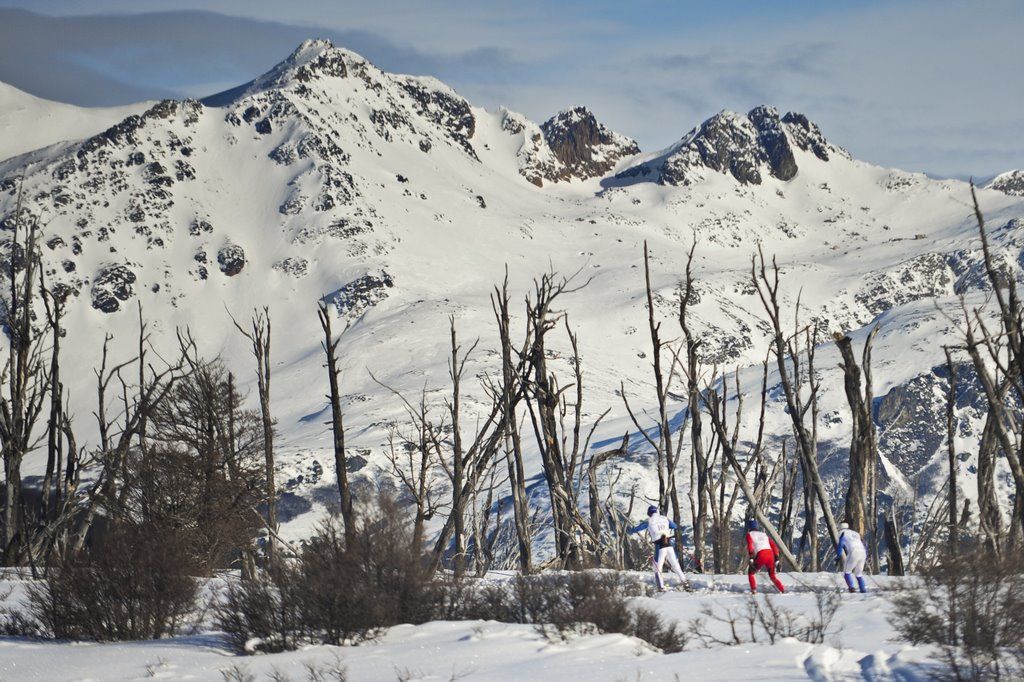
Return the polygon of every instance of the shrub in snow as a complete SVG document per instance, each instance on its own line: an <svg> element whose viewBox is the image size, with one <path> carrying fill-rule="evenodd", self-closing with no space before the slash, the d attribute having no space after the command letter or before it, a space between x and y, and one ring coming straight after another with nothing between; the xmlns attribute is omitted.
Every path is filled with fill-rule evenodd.
<svg viewBox="0 0 1024 682"><path fill-rule="evenodd" d="M744 603L734 606L704 606L699 617L691 621L688 628L690 635L706 647L717 646L741 645L762 642L772 644L783 638L793 638L807 643L818 644L823 643L836 613L842 602L836 592L817 592L815 596L815 611L810 613L792 610L781 605L770 595L751 595Z"/></svg>
<svg viewBox="0 0 1024 682"><path fill-rule="evenodd" d="M608 571L581 571L568 573L519 576L509 585L466 585L459 593L457 614L444 616L448 618L480 619L533 624L548 638L597 633L619 633L636 637L667 653L682 651L687 642L686 633L674 623L666 623L656 612L629 604L630 599L644 594L645 586L630 576Z"/></svg>
<svg viewBox="0 0 1024 682"><path fill-rule="evenodd" d="M133 449L126 454L121 493L115 515L139 518L178 529L189 537L186 551L197 569L203 573L235 566L241 553L250 549L260 527L260 520L251 510L264 500L264 462L261 420L256 411L238 408L243 399L221 360L196 362L191 372L174 383L148 416L147 433L149 441L145 450Z"/></svg>
<svg viewBox="0 0 1024 682"><path fill-rule="evenodd" d="M303 634L296 593L299 584L295 568L283 564L272 570L260 571L250 579L229 582L224 593L212 604L216 625L225 634L228 644L237 651L251 654L261 652L268 653L296 649L302 641Z"/></svg>
<svg viewBox="0 0 1024 682"><path fill-rule="evenodd" d="M349 545L333 520L326 521L306 544L297 560L260 573L255 580L232 583L213 606L218 625L234 649L247 653L288 650L307 643L354 644L373 638L385 627L402 623L420 623L435 619L442 610L444 587L432 579L424 557L414 550L408 519L393 500L383 496L374 507L365 511Z"/></svg>
<svg viewBox="0 0 1024 682"><path fill-rule="evenodd" d="M935 565L924 570L919 579L896 591L890 598L894 606L891 621L901 637L915 644L934 644L941 653L942 667L928 670L928 675L950 679L1024 679L1024 576L1020 574L1021 559L1019 555L996 557L983 550L952 557L946 556Z"/></svg>
<svg viewBox="0 0 1024 682"><path fill-rule="evenodd" d="M64 557L48 569L44 579L28 588L28 614L39 623L45 633L55 638L104 641L155 639L175 634L195 610L198 582L190 576L191 569L183 538L172 529L151 524L134 525L127 522L117 522L81 556Z"/></svg>

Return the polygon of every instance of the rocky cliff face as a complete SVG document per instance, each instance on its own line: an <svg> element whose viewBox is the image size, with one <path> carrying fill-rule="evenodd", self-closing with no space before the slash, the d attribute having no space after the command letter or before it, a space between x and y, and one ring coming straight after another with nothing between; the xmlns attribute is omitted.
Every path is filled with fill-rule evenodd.
<svg viewBox="0 0 1024 682"><path fill-rule="evenodd" d="M688 185L698 181L709 171L730 175L741 184L760 185L768 175L784 182L793 179L799 170L795 150L809 152L822 161L828 161L831 154L846 155L843 151L827 142L817 126L801 114L791 112L782 117L774 107L760 106L743 115L725 110L706 120L660 157L638 164L619 173L618 178L652 179L667 185Z"/></svg>
<svg viewBox="0 0 1024 682"><path fill-rule="evenodd" d="M1008 195L1015 196L1024 196L1024 170L1014 170L1002 174L993 179L987 186L987 188L1002 192Z"/></svg>
<svg viewBox="0 0 1024 682"><path fill-rule="evenodd" d="M539 126L518 114L506 110L502 111L502 127L509 135L521 136L522 141L518 154L520 172L529 182L541 188L545 184L602 177L610 172L620 160L637 154L641 151L635 141L611 130L599 122L593 113L584 107L576 107L557 114Z"/></svg>
<svg viewBox="0 0 1024 682"><path fill-rule="evenodd" d="M556 179L585 178L601 177L611 171L620 159L637 154L640 150L635 141L614 132L598 122L593 113L583 107L576 107L552 117L541 126L545 141L564 170Z"/></svg>

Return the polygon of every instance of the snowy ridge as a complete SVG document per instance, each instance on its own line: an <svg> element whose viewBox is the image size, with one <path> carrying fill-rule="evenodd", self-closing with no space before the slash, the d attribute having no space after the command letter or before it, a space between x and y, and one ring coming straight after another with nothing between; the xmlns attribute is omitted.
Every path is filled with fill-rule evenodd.
<svg viewBox="0 0 1024 682"><path fill-rule="evenodd" d="M0 82L0 161L61 142L81 139L104 129L131 114L140 112L153 103L143 103L119 107L86 108L50 101L33 96L5 83Z"/></svg>
<svg viewBox="0 0 1024 682"><path fill-rule="evenodd" d="M1024 196L1024 170L1013 170L1001 174L995 177L986 187L1013 196Z"/></svg>
<svg viewBox="0 0 1024 682"><path fill-rule="evenodd" d="M749 282L750 257L757 243L780 260L786 306L801 298L802 316L821 330L822 450L826 472L837 487L850 427L830 332L851 331L859 345L873 323L882 325L875 351L875 395L902 403L877 418L894 495L920 478L923 491L935 486L944 454L935 438L939 426L907 421L907 404L929 415L944 380L934 369L944 363L939 337L951 327L938 309L956 310L956 294L977 295L983 284L967 184L872 166L851 158L804 116L760 106L747 114L717 113L666 150L642 155L631 140L606 129L587 110L573 109L540 126L511 111L483 111L434 79L387 74L356 54L321 41L307 41L280 65L246 85L207 101L162 101L88 138L0 162L0 219L9 225L23 171L27 212L43 218L47 276L70 291L66 365L83 371L67 379L75 415L90 415L101 328L113 332L126 358L134 335L136 301L169 342L176 326L191 326L204 353L223 356L238 377L251 377L251 359L228 318L269 303L274 325L274 415L278 419L281 477L291 505L282 515L287 533L301 536L334 501L316 301L327 300L351 325L342 343L346 419L356 478L370 483L387 475L381 454L389 426L404 419L402 406L368 375L409 394L444 386L447 315L453 314L463 339L482 339L466 373L475 377L494 370L495 335L488 295L508 265L513 300L521 300L533 277L549 268L594 278L588 287L563 301L582 348L588 417L611 409L598 440L617 438L630 427L618 393L621 382L635 405L654 401L640 259L644 240L650 245L657 310L669 339L682 263L695 235L698 240L694 323L705 336L704 361L721 369L740 368L748 405L755 404L767 342L759 301ZM1024 236L1024 199L986 188L979 193L1000 256L1008 266L1019 270ZM966 396L961 407L964 491L968 496L981 416L978 401ZM651 493L653 474L640 448L623 465L622 490L637 480L642 494ZM773 440L789 433L788 419L777 400L769 408L768 427ZM568 348L555 346L552 367L567 371ZM484 400L479 386L467 386L467 411ZM76 421L88 441L89 419ZM672 411L681 414L686 404L673 399Z"/></svg>

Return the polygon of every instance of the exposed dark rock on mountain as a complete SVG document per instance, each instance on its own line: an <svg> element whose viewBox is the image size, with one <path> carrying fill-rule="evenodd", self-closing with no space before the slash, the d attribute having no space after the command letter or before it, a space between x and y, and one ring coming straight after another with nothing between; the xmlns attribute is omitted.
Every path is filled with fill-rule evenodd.
<svg viewBox="0 0 1024 682"><path fill-rule="evenodd" d="M639 153L640 149L635 141L615 133L597 121L593 113L583 107L576 107L567 111L562 112L546 121L541 127L545 141L562 167L561 172L545 179L555 181L575 178L586 179L602 176L609 172L620 159Z"/></svg>
<svg viewBox="0 0 1024 682"><path fill-rule="evenodd" d="M246 264L245 253L242 247L236 244L229 244L223 246L218 250L217 259L218 265L222 273L230 277L239 274Z"/></svg>
<svg viewBox="0 0 1024 682"><path fill-rule="evenodd" d="M829 144L821 134L817 126L801 114L789 113L781 117L774 107L759 106L745 115L723 110L691 131L678 143L661 156L624 170L616 176L619 180L640 179L655 180L666 185L688 185L700 180L708 170L730 175L742 184L759 185L767 175L783 181L793 180L799 170L794 148L813 153L819 160L828 161L830 152L843 154L842 150Z"/></svg>
<svg viewBox="0 0 1024 682"><path fill-rule="evenodd" d="M340 316L356 317L381 301L388 297L388 290L394 286L394 281L388 273L383 271L377 274L367 274L348 283L336 291L322 298L327 303L334 306Z"/></svg>
<svg viewBox="0 0 1024 682"><path fill-rule="evenodd" d="M987 188L996 190L1012 196L1024 196L1024 170L1014 170L1002 174L993 179L987 186Z"/></svg>
<svg viewBox="0 0 1024 682"><path fill-rule="evenodd" d="M134 284L137 278L134 272L125 265L121 264L110 264L101 269L93 282L92 291L92 307L106 313L112 313L119 310L122 302L129 300L134 294Z"/></svg>

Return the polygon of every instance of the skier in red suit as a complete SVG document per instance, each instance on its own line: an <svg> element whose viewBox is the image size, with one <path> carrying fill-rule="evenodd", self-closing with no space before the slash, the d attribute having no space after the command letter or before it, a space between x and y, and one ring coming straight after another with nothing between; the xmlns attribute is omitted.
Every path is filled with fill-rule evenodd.
<svg viewBox="0 0 1024 682"><path fill-rule="evenodd" d="M751 592L757 594L757 584L755 575L762 567L767 569L769 577L780 593L785 593L785 588L776 575L776 567L779 555L779 549L772 539L765 533L759 530L758 523L754 518L747 521L747 530L746 539L748 552L750 559L748 566L748 579Z"/></svg>

